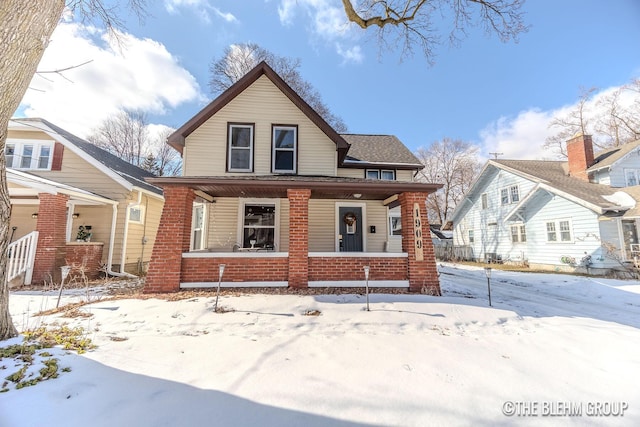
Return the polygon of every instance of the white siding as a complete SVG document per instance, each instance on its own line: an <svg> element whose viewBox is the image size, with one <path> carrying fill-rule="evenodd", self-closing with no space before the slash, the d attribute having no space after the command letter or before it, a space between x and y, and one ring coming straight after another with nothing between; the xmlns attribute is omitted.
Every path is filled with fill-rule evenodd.
<svg viewBox="0 0 640 427"><path fill-rule="evenodd" d="M627 154L627 156L613 166L610 172L610 182L612 187L625 187L626 185L625 173L624 170L627 169L633 169L640 170L640 147Z"/></svg>

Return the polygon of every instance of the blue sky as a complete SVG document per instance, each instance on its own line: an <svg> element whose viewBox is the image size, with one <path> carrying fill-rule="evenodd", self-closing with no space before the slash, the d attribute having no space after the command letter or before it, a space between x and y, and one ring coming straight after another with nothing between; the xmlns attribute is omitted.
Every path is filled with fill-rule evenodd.
<svg viewBox="0 0 640 427"><path fill-rule="evenodd" d="M90 64L60 75L36 76L16 115L43 117L83 137L105 117L124 107L145 110L152 124L179 127L212 99L208 84L211 59L220 57L231 43L255 42L279 55L302 59L301 74L318 89L327 105L345 121L351 133L396 134L412 151L445 137L458 138L477 144L484 156L493 151L505 152L507 158L540 158L549 120L576 102L581 87L598 87L603 93L640 76L640 2L636 0L527 0L524 9L529 31L521 35L518 43L503 43L495 36L486 36L482 28L473 28L458 47L439 46L433 67L418 53L402 60L397 51L380 51L374 36L347 24L339 0L165 0L150 3L150 15L141 26L135 18L128 17L124 45L114 46L101 31L67 19L57 29L39 69L54 69L91 60Z"/></svg>

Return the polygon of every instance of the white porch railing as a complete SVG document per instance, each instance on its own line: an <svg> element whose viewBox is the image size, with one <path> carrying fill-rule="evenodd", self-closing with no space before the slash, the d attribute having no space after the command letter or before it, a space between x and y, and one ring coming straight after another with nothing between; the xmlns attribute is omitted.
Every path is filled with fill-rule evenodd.
<svg viewBox="0 0 640 427"><path fill-rule="evenodd" d="M11 243L8 249L8 261L6 275L6 280L11 281L24 272L24 284L27 285L31 284L35 255L39 232L34 231Z"/></svg>

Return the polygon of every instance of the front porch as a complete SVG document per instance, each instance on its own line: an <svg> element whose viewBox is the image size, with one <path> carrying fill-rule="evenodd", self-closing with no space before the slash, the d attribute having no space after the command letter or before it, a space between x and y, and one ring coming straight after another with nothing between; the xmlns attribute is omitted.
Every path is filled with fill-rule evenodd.
<svg viewBox="0 0 640 427"><path fill-rule="evenodd" d="M218 287L219 265L226 265L220 286L233 288L252 287L332 288L365 286L364 266L370 266L369 284L377 288L403 288L410 291L439 295L440 291L425 204L426 196L437 189L438 185L406 182L374 182L362 179L295 177L264 177L260 179L198 178L150 178L151 183L164 187L165 204L145 286L145 292L173 292L186 288L201 288ZM193 208L201 202L230 206L229 200L235 200L237 210L217 209L228 213L216 221L227 225L223 231L233 236L224 244L214 245L217 223L201 226L201 213L194 215ZM383 240L388 238L387 208L401 207L402 252L386 252ZM274 211L260 211L260 221L247 222L247 205L256 213L255 204L243 200L273 200ZM204 232L203 248L193 243ZM310 205L315 209L319 207L325 214L310 210ZM350 217L352 210L357 213L355 221Z"/></svg>

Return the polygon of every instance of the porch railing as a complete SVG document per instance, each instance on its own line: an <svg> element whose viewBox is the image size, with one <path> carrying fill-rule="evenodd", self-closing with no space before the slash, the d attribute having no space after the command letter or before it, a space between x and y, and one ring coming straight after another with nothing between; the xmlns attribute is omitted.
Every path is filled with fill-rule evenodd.
<svg viewBox="0 0 640 427"><path fill-rule="evenodd" d="M23 283L27 285L31 284L35 255L39 233L34 231L9 244L8 251L8 261L6 275L6 280L11 281L23 273L24 277Z"/></svg>

